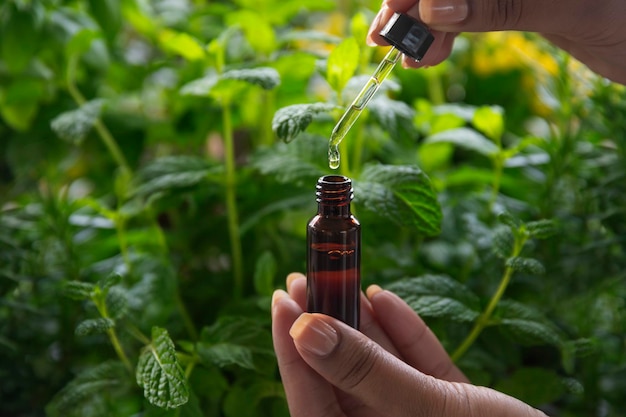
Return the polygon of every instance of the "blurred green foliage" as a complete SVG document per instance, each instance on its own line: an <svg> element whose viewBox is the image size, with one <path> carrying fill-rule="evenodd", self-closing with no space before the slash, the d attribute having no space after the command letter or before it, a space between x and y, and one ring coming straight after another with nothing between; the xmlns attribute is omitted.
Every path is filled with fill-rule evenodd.
<svg viewBox="0 0 626 417"><path fill-rule="evenodd" d="M282 286L287 272L304 270L306 220L315 212L314 183L327 172L327 141L331 128L386 51L365 46L364 38L379 2L244 0L5 0L0 6L0 408L4 416L112 416L288 416L271 344L269 302L273 289ZM450 59L436 67L413 71L396 69L342 144L341 173L355 179L355 209L363 225L363 285L376 283L397 291L422 315L472 382L497 388L557 416L618 416L626 407L626 180L626 88L595 77L567 56L527 33L460 35Z"/></svg>

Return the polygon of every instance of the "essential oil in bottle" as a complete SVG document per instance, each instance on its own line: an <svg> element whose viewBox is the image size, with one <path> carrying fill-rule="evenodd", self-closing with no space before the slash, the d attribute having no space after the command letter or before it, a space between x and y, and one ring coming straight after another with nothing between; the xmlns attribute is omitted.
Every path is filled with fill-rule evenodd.
<svg viewBox="0 0 626 417"><path fill-rule="evenodd" d="M326 314L341 320L353 328L359 329L360 305L360 251L361 229L358 220L351 214L350 205L353 196L352 181L347 177L336 175L330 175L319 178L316 188L318 212L309 222L307 228L307 311Z"/></svg>

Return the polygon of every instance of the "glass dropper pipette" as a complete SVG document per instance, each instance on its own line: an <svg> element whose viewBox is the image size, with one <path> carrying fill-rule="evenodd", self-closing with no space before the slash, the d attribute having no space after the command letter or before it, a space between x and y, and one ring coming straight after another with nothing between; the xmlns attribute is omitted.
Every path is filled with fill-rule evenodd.
<svg viewBox="0 0 626 417"><path fill-rule="evenodd" d="M328 154L330 168L335 169L339 167L340 161L339 144L365 108L381 84L387 77L402 54L398 49L392 47L380 63L376 70L361 90L335 126L330 137Z"/></svg>
<svg viewBox="0 0 626 417"><path fill-rule="evenodd" d="M373 74L344 113L331 133L328 152L330 169L338 169L340 162L339 144L365 108L382 83L387 77L403 53L419 62L435 39L425 26L404 14L395 13L380 33L392 46Z"/></svg>

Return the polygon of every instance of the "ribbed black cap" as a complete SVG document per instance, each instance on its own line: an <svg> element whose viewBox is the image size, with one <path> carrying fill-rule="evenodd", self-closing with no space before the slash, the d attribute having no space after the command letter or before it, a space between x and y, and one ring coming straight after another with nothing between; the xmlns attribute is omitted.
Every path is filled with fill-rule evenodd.
<svg viewBox="0 0 626 417"><path fill-rule="evenodd" d="M406 55L418 61L422 59L425 54L434 40L434 38L426 26L405 14L395 13L379 34L388 41L393 46Z"/></svg>

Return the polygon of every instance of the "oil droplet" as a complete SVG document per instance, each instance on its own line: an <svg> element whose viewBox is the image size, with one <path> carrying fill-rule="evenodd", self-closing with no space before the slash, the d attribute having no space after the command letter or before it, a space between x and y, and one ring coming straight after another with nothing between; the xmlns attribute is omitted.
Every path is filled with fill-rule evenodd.
<svg viewBox="0 0 626 417"><path fill-rule="evenodd" d="M340 162L340 155L339 150L337 145L330 145L329 150L329 166L331 169L335 169L339 168Z"/></svg>

